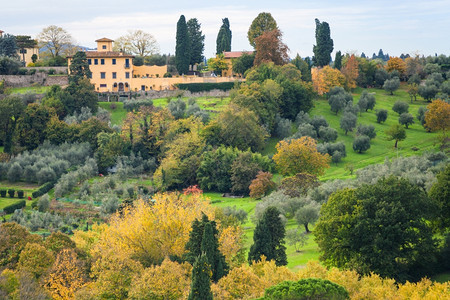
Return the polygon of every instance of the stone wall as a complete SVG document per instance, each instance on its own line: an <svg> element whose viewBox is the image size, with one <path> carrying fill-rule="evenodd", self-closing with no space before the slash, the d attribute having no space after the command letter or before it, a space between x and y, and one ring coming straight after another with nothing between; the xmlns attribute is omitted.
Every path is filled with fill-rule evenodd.
<svg viewBox="0 0 450 300"><path fill-rule="evenodd" d="M27 67L26 69L29 71L34 69L37 72L41 71L39 70L46 71L47 71L51 69L55 70L56 74L67 74L68 68L67 66L53 67L49 66L47 67Z"/></svg>
<svg viewBox="0 0 450 300"><path fill-rule="evenodd" d="M0 81L4 80L7 87L27 87L33 85L49 86L54 85L68 85L68 79L67 75L59 76L49 76L43 72L37 72L33 75L0 75Z"/></svg>

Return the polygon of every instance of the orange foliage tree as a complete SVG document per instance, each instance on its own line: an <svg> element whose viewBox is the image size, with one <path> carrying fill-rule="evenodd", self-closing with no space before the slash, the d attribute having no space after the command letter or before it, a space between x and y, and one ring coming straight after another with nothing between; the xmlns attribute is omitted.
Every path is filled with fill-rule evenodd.
<svg viewBox="0 0 450 300"><path fill-rule="evenodd" d="M340 71L329 66L326 66L322 68L313 68L311 71L314 90L320 95L328 93L330 89L336 86L345 87L346 83L346 79L344 75Z"/></svg>
<svg viewBox="0 0 450 300"><path fill-rule="evenodd" d="M260 171L257 175L256 177L251 183L249 187L250 191L250 197L257 199L259 199L270 192L275 189L276 185L275 184L272 180L273 175L269 172L266 172Z"/></svg>
<svg viewBox="0 0 450 300"><path fill-rule="evenodd" d="M406 64L404 60L398 57L389 57L391 58L387 61L386 70L389 72L396 70L400 73L401 76L404 76L406 73Z"/></svg>
<svg viewBox="0 0 450 300"><path fill-rule="evenodd" d="M345 64L341 69L342 74L345 76L348 89L352 89L356 88L356 81L358 77L359 73L359 69L358 68L359 64L357 59L356 59L355 55L352 54Z"/></svg>
<svg viewBox="0 0 450 300"><path fill-rule="evenodd" d="M255 55L254 65L258 65L262 63L268 62L272 62L277 65L283 65L289 61L289 57L287 53L289 49L286 44L282 43L282 34L279 29L275 29L270 31L265 32L254 40L255 44L256 56Z"/></svg>
<svg viewBox="0 0 450 300"><path fill-rule="evenodd" d="M316 150L317 143L312 137L304 136L299 139L295 139L288 141L281 141L276 145L277 152L273 157L274 160L281 174L287 176L291 176L300 173L306 173L316 175L322 175L325 169L329 167L330 158L328 154L323 155Z"/></svg>
<svg viewBox="0 0 450 300"><path fill-rule="evenodd" d="M443 135L446 136L446 132L450 127L450 104L444 101L440 100L435 100L427 106L428 110L425 115L425 126L429 129L433 131L438 130L442 130Z"/></svg>

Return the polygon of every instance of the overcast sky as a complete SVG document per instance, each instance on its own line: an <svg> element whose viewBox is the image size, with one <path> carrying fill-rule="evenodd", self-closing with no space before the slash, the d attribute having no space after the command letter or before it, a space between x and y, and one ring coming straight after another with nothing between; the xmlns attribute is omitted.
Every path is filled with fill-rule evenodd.
<svg viewBox="0 0 450 300"><path fill-rule="evenodd" d="M30 35L34 37L45 27L52 25L63 27L73 36L79 46L96 47L95 40L104 37L114 39L125 34L127 30L141 29L154 35L159 44L162 53L175 53L176 23L182 13L187 19L197 18L206 37L204 55L208 58L214 56L217 34L223 19L228 16L232 33L232 50L252 50L247 39L247 31L253 19L261 12L271 12L283 34L283 40L290 49L290 56L294 57L298 53L303 57L312 56L312 49L315 42L315 18L329 23L335 51L340 50L344 53L364 53L370 56L381 48L392 56L398 56L402 53L431 55L438 54L450 55L450 0L438 0L380 1L318 0L238 1L234 0L222 1L148 1L132 0L126 1L108 0L78 0L74 1L54 0L31 0L5 1L1 4L2 16L0 20L0 30L16 35Z"/></svg>

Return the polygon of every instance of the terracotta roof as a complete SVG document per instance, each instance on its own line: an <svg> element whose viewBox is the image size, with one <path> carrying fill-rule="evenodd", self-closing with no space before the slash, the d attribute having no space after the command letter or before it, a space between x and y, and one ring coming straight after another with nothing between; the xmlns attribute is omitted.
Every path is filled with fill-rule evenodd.
<svg viewBox="0 0 450 300"><path fill-rule="evenodd" d="M94 42L113 42L115 41L107 38L100 38L102 39L98 39Z"/></svg>
<svg viewBox="0 0 450 300"><path fill-rule="evenodd" d="M250 55L254 53L254 51L232 51L228 52L223 52L224 56L224 58L236 58L240 57L245 53Z"/></svg>

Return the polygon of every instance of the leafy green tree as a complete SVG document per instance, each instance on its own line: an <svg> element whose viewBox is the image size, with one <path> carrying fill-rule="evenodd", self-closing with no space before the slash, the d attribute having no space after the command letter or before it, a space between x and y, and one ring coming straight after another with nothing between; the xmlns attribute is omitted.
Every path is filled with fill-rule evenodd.
<svg viewBox="0 0 450 300"><path fill-rule="evenodd" d="M191 60L191 43L189 35L188 29L184 15L181 15L177 23L176 42L176 48L175 52L176 60L176 67L180 75L188 73L189 69L189 64Z"/></svg>
<svg viewBox="0 0 450 300"><path fill-rule="evenodd" d="M347 135L348 131L352 131L356 126L357 120L357 116L352 113L348 112L345 112L342 116L340 120L340 128L344 130L346 135Z"/></svg>
<svg viewBox="0 0 450 300"><path fill-rule="evenodd" d="M25 106L21 98L17 96L13 95L7 97L0 101L0 127L1 129L0 134L0 138L3 142L4 148L4 153L11 153L13 148L13 139L17 126L17 122L19 118L25 110Z"/></svg>
<svg viewBox="0 0 450 300"><path fill-rule="evenodd" d="M311 68L311 67L305 60L301 58L299 54L297 54L297 56L290 62L294 65L300 70L301 74L301 78L303 81L310 82L312 81Z"/></svg>
<svg viewBox="0 0 450 300"><path fill-rule="evenodd" d="M262 169L257 163L253 161L252 154L249 152L244 152L239 154L237 158L233 161L231 168L231 175L232 189L233 193L248 195L250 192L249 187L251 183L256 176Z"/></svg>
<svg viewBox="0 0 450 300"><path fill-rule="evenodd" d="M406 134L405 130L402 126L398 124L394 124L387 130L385 132L388 137L388 140L395 140L395 146L393 147L397 148L398 142L403 140L406 138Z"/></svg>
<svg viewBox="0 0 450 300"><path fill-rule="evenodd" d="M339 70L340 70L342 66L342 62L343 54L342 56L341 51L337 51L335 55L334 65L334 69L335 68Z"/></svg>
<svg viewBox="0 0 450 300"><path fill-rule="evenodd" d="M95 92L93 83L92 85L88 78L81 78L75 83L70 84L59 96L60 99L64 107L64 109L68 115L74 114L76 112L80 112L82 107L86 107L90 108L91 112L95 114L98 109L98 98Z"/></svg>
<svg viewBox="0 0 450 300"><path fill-rule="evenodd" d="M30 150L37 148L40 144L44 142L45 138L45 131L47 127L47 124L50 120L52 116L52 113L47 107L34 103L28 105L24 112L19 119L17 124L18 130L18 141L20 145L25 147Z"/></svg>
<svg viewBox="0 0 450 300"><path fill-rule="evenodd" d="M315 31L316 45L313 46L314 57L313 58L314 64L319 67L325 66L330 64L331 59L331 54L333 50L333 41L330 36L330 28L328 22L321 22L317 19L315 19L316 28Z"/></svg>
<svg viewBox="0 0 450 300"><path fill-rule="evenodd" d="M4 56L12 58L15 58L17 55L17 49L18 49L16 37L12 35L8 34L5 34L0 37L0 56Z"/></svg>
<svg viewBox="0 0 450 300"><path fill-rule="evenodd" d="M330 142L335 142L338 136L338 133L336 129L329 127L323 127L323 126L319 128L319 138L325 142L329 143Z"/></svg>
<svg viewBox="0 0 450 300"><path fill-rule="evenodd" d="M267 260L275 260L276 265L279 266L287 265L286 247L284 246L285 228L280 216L280 211L272 206L267 208L262 217L256 226L253 238L254 242L250 249L248 257L249 262L260 260L263 254Z"/></svg>
<svg viewBox="0 0 450 300"><path fill-rule="evenodd" d="M196 260L193 266L192 273L192 279L190 292L187 300L197 300L201 299L208 300L213 300L213 295L211 291L211 285L210 276L211 272L209 263L205 254L201 254Z"/></svg>
<svg viewBox="0 0 450 300"><path fill-rule="evenodd" d="M233 60L232 63L233 72L245 76L245 72L253 67L255 57L255 53L250 54L246 52L244 52L240 57Z"/></svg>
<svg viewBox="0 0 450 300"><path fill-rule="evenodd" d="M364 152L370 148L370 139L368 136L364 135L356 136L353 142L353 150L359 152L357 153L361 153Z"/></svg>
<svg viewBox="0 0 450 300"><path fill-rule="evenodd" d="M319 217L320 205L314 201L313 201L298 209L295 214L295 218L298 225L303 225L305 229L305 233L310 233L309 226L309 224L313 224L317 221Z"/></svg>
<svg viewBox="0 0 450 300"><path fill-rule="evenodd" d="M392 95L393 95L393 92L397 90L400 86L400 81L398 77L395 77L391 79L386 79L386 80L383 85L383 89L384 89Z"/></svg>
<svg viewBox="0 0 450 300"><path fill-rule="evenodd" d="M276 285L266 289L264 296L259 300L293 300L291 299L299 300L322 299L345 300L350 299L348 291L342 286L325 279L315 278L305 278L307 279L302 279L296 282L290 281L284 281Z"/></svg>
<svg viewBox="0 0 450 300"><path fill-rule="evenodd" d="M226 52L231 51L232 32L231 32L230 28L230 24L228 18L224 18L223 20L222 18L222 24L219 30L218 35L216 41L216 54L221 54L226 51Z"/></svg>
<svg viewBox="0 0 450 300"><path fill-rule="evenodd" d="M328 266L355 269L361 274L376 273L383 277L393 278L400 281L411 280L416 280L429 273L435 258L436 246L429 221L433 216L434 207L423 190L416 185L411 184L407 179L392 177L380 179L377 183L370 185L363 185L355 190L345 189L334 193L322 207L320 219L315 228L316 240L322 252L321 260Z"/></svg>
<svg viewBox="0 0 450 300"><path fill-rule="evenodd" d="M193 65L203 62L203 57L204 45L205 35L203 35L201 29L201 25L195 17L187 21L187 26L189 37L191 43L190 64Z"/></svg>
<svg viewBox="0 0 450 300"><path fill-rule="evenodd" d="M388 111L385 109L380 109L376 111L377 121L377 123L381 123L386 121L388 115Z"/></svg>
<svg viewBox="0 0 450 300"><path fill-rule="evenodd" d="M365 135L372 139L376 137L375 127L372 125L367 125L362 124L358 125L356 133L358 135Z"/></svg>
<svg viewBox="0 0 450 300"><path fill-rule="evenodd" d="M414 118L412 114L408 113L402 113L399 117L399 124L404 125L405 125L406 129L408 129L409 125L414 124Z"/></svg>
<svg viewBox="0 0 450 300"><path fill-rule="evenodd" d="M437 85L430 84L432 85L420 85L418 89L418 93L421 97L429 102L431 102L431 100L435 98L439 90L438 89L436 86Z"/></svg>
<svg viewBox="0 0 450 300"><path fill-rule="evenodd" d="M73 58L70 65L69 84L78 84L79 81L83 78L90 78L92 74L92 73L89 68L89 66L86 55L86 52L80 51L78 51L73 57Z"/></svg>
<svg viewBox="0 0 450 300"><path fill-rule="evenodd" d="M300 248L304 246L307 242L308 236L305 232L298 227L294 228L293 228L286 231L286 238L288 245L291 245L295 247L296 251L296 252L300 252Z"/></svg>
<svg viewBox="0 0 450 300"><path fill-rule="evenodd" d="M254 48L256 48L256 44L255 39L260 36L265 32L268 32L273 30L278 29L277 23L270 13L262 12L263 13L259 13L257 17L252 21L252 23L249 28L247 35L250 45Z"/></svg>
<svg viewBox="0 0 450 300"><path fill-rule="evenodd" d="M16 59L10 57L4 56L0 56L0 75L17 75L19 71L20 67L20 62Z"/></svg>
<svg viewBox="0 0 450 300"><path fill-rule="evenodd" d="M450 202L447 200L450 199L450 164L447 164L446 168L442 171L436 176L436 181L430 189L429 192L429 197L435 202L438 207L438 212L440 212L438 215L438 225L441 230L445 231L450 225Z"/></svg>
<svg viewBox="0 0 450 300"><path fill-rule="evenodd" d="M409 108L409 104L403 101L398 100L398 101L395 102L392 108L393 111L398 113L400 115L404 113L408 113Z"/></svg>

